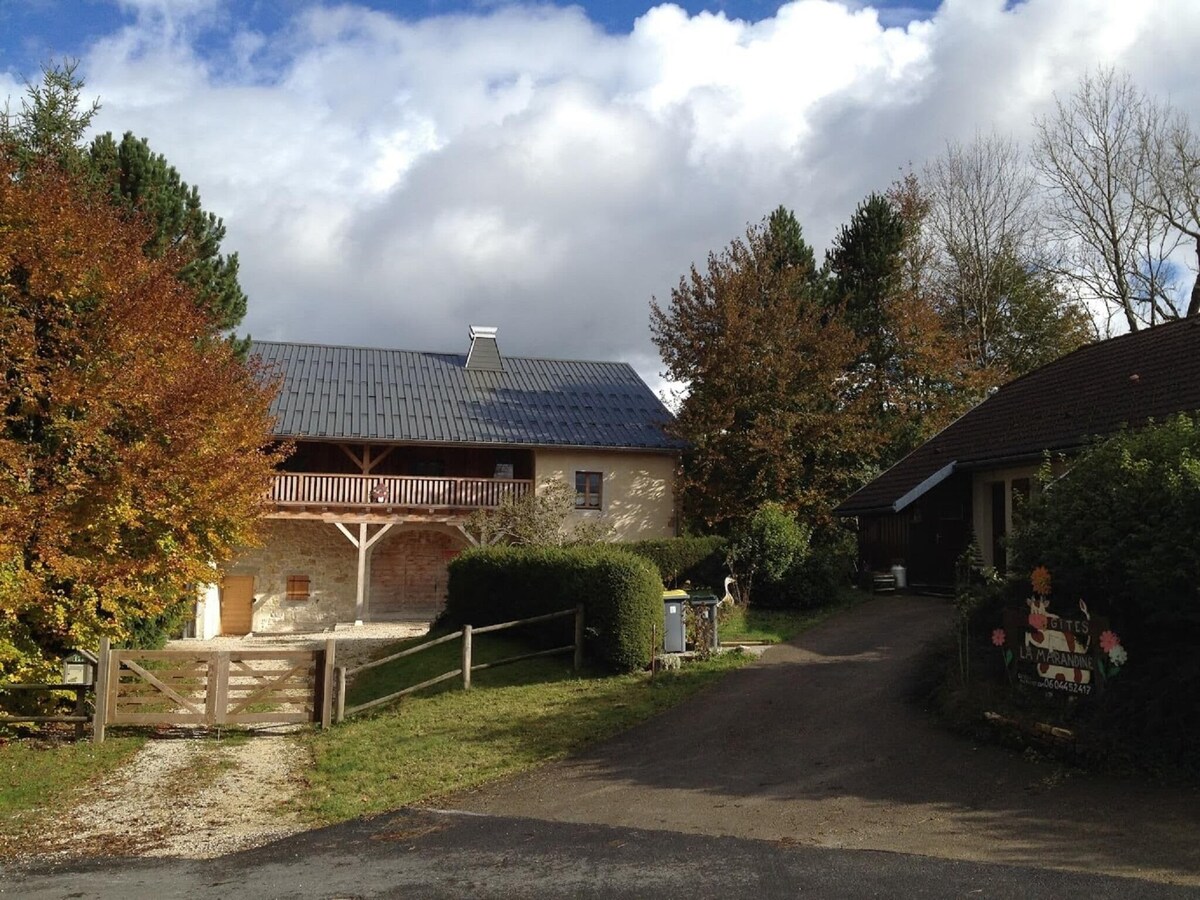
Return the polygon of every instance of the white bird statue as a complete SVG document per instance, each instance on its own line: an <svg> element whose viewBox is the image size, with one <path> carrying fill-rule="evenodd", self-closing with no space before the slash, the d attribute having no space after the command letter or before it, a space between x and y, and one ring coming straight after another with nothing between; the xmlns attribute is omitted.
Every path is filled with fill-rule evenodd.
<svg viewBox="0 0 1200 900"><path fill-rule="evenodd" d="M731 587L736 589L736 580L732 577L726 577L724 583L725 591L724 596L721 601L721 604L737 605L737 599L731 591Z"/></svg>

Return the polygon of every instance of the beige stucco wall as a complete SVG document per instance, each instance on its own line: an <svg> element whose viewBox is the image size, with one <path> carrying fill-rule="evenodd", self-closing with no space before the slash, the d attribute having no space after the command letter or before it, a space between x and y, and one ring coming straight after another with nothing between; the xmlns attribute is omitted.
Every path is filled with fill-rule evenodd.
<svg viewBox="0 0 1200 900"><path fill-rule="evenodd" d="M535 481L540 485L551 479L563 479L574 492L576 471L603 472L602 506L600 510L573 511L570 522L600 521L611 528L611 539L624 541L672 537L676 534L675 482L676 456L665 454L633 453L595 451L539 450L535 452Z"/></svg>

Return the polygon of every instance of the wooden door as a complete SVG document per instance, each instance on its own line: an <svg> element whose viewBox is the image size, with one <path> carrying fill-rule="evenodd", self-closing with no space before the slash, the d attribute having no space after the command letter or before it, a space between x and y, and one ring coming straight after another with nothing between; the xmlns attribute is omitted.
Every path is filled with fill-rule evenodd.
<svg viewBox="0 0 1200 900"><path fill-rule="evenodd" d="M220 634L225 635L244 635L252 631L252 624L254 592L254 576L226 576L221 585L220 598Z"/></svg>

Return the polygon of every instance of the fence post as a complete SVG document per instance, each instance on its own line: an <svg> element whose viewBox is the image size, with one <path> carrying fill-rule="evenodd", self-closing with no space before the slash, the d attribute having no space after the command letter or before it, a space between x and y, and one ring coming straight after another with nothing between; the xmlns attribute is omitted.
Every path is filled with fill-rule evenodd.
<svg viewBox="0 0 1200 900"><path fill-rule="evenodd" d="M584 616L584 605L579 603L576 607L575 616L574 656L573 667L576 672L581 670L583 662Z"/></svg>
<svg viewBox="0 0 1200 900"><path fill-rule="evenodd" d="M472 626L468 624L463 626L462 635L462 668L463 686L464 690L470 690L471 686L472 644Z"/></svg>
<svg viewBox="0 0 1200 900"><path fill-rule="evenodd" d="M332 716L334 671L335 667L336 639L328 639L325 645L323 665L320 675L321 704L320 709L320 728L325 729L330 727Z"/></svg>
<svg viewBox="0 0 1200 900"><path fill-rule="evenodd" d="M337 697L336 720L339 723L343 722L344 717L347 675L347 669L345 666L337 667Z"/></svg>
<svg viewBox="0 0 1200 900"><path fill-rule="evenodd" d="M86 693L89 686L80 684L75 687L76 700L73 714L77 717L86 718ZM84 732L85 723L82 721L75 722L75 737L76 741L82 739Z"/></svg>
<svg viewBox="0 0 1200 900"><path fill-rule="evenodd" d="M93 720L93 732L92 737L94 744L103 742L105 735L105 723L107 714L108 682L111 675L110 670L110 639L106 637L101 637L98 655L98 668L95 685L95 698Z"/></svg>

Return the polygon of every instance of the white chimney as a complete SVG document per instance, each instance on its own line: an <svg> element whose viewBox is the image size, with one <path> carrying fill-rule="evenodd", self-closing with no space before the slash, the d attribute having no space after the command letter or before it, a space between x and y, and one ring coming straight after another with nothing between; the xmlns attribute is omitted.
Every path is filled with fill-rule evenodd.
<svg viewBox="0 0 1200 900"><path fill-rule="evenodd" d="M503 372L503 362L498 349L497 336L498 328L490 326L473 326L469 328L471 343L465 366L468 370L479 371Z"/></svg>

